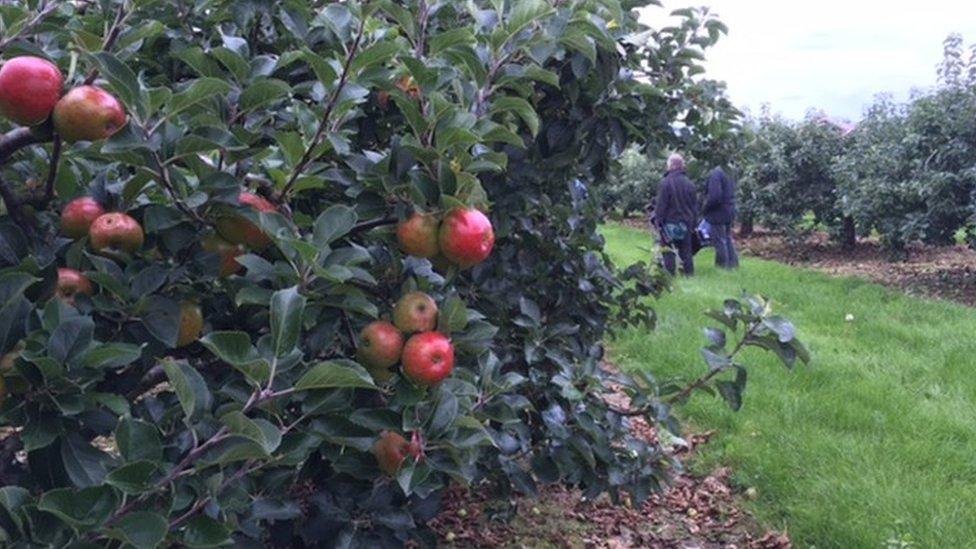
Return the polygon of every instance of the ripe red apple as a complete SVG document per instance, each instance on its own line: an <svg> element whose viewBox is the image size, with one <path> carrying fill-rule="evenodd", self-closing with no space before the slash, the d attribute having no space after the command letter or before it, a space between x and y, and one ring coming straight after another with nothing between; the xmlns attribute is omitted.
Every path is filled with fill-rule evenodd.
<svg viewBox="0 0 976 549"><path fill-rule="evenodd" d="M90 280L83 274L76 270L68 268L59 268L56 292L56 296L69 303L73 303L76 294L92 295L94 289Z"/></svg>
<svg viewBox="0 0 976 549"><path fill-rule="evenodd" d="M223 277L227 277L240 271L244 267L236 261L236 258L244 253L243 247L237 244L232 244L214 233L204 238L201 244L202 249L208 252L218 255L220 259L220 265L219 276Z"/></svg>
<svg viewBox="0 0 976 549"><path fill-rule="evenodd" d="M71 90L58 101L54 108L54 122L57 133L68 143L79 141L94 141L108 138L124 126L126 121L126 114L122 105L115 97L97 86L79 86Z"/></svg>
<svg viewBox="0 0 976 549"><path fill-rule="evenodd" d="M379 439L373 444L373 452L378 462L380 470L387 474L392 476L396 475L407 456L410 452L410 444L402 435L389 431L383 431L380 435Z"/></svg>
<svg viewBox="0 0 976 549"><path fill-rule="evenodd" d="M402 296L395 306L393 312L393 323L401 330L406 333L429 331L434 329L437 323L438 307L433 298L426 293L415 291Z"/></svg>
<svg viewBox="0 0 976 549"><path fill-rule="evenodd" d="M202 331L204 322L201 309L195 302L185 301L180 303L180 321L176 347L182 347L188 345L198 340Z"/></svg>
<svg viewBox="0 0 976 549"><path fill-rule="evenodd" d="M436 217L432 215L415 212L406 220L400 222L397 226L397 239L402 250L408 254L419 257L428 258L436 256L440 251L438 241L438 232L439 222Z"/></svg>
<svg viewBox="0 0 976 549"><path fill-rule="evenodd" d="M111 252L118 251L133 253L143 245L144 235L141 225L133 218L123 213L115 212L105 214L97 218L91 225L89 235L92 246L98 252L107 251Z"/></svg>
<svg viewBox="0 0 976 549"><path fill-rule="evenodd" d="M453 346L448 338L439 332L424 332L412 336L405 345L401 359L404 375L418 385L428 386L436 384L450 375L454 366L454 351Z"/></svg>
<svg viewBox="0 0 976 549"><path fill-rule="evenodd" d="M462 268L470 267L482 262L489 256L494 244L494 233L489 219L481 212L475 209L456 208L448 213L442 222L439 233L439 244L443 255L449 260Z"/></svg>
<svg viewBox="0 0 976 549"><path fill-rule="evenodd" d="M56 65L42 58L30 56L22 56L8 60L0 69L0 114L17 124L26 125L37 125L47 120L61 95L63 83L63 77Z"/></svg>
<svg viewBox="0 0 976 549"><path fill-rule="evenodd" d="M273 242L255 223L236 212L225 212L216 220L216 227L221 236L232 243L246 246L253 249L264 249ZM253 193L242 191L238 198L242 207L249 207L259 212L271 212L276 211L275 206L267 200Z"/></svg>
<svg viewBox="0 0 976 549"><path fill-rule="evenodd" d="M63 234L71 238L80 238L89 234L89 229L94 220L104 214L105 210L99 202L91 197L85 196L74 199L63 208L61 215L61 229Z"/></svg>
<svg viewBox="0 0 976 549"><path fill-rule="evenodd" d="M359 361L373 376L377 381L382 382L388 381L393 375L389 368L399 361L404 343L403 334L391 323L387 321L374 321L363 328L359 335L359 346L357 350L357 357Z"/></svg>

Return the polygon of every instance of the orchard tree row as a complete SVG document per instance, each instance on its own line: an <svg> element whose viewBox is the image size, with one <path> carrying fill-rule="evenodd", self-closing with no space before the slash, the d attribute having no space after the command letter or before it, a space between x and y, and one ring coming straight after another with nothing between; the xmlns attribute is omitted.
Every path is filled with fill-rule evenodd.
<svg viewBox="0 0 976 549"><path fill-rule="evenodd" d="M790 325L758 298L729 302L711 316L726 328L708 330L707 373L683 386L658 386L651 375L614 375L602 369L603 341L612 326L654 323L648 299L666 284L642 263L620 271L603 254L598 203L583 190L601 185L610 162L632 139L656 148L675 139L675 126L704 143L719 126L698 96L701 52L725 31L720 22L692 10L677 13L684 25L655 31L642 27L630 9L649 2L606 0L433 1L21 0L0 5L0 113L5 119L0 138L0 397L0 538L4 547L239 546L249 547L398 546L409 540L435 543L424 524L437 513L447 486L486 483L501 492L534 493L537 483L558 482L639 502L664 483L675 464L664 445L632 436L628 419L637 416L677 433L671 408L697 389L713 389L738 408L746 377L737 355L746 345L769 349L789 365L809 358ZM607 403L610 386L622 387L632 401L626 410Z"/></svg>
<svg viewBox="0 0 976 549"><path fill-rule="evenodd" d="M976 232L976 55L967 60L958 34L946 39L944 59L939 68L939 86L931 92L918 94L902 105L880 96L853 130L841 127L816 114L797 124L767 114L745 124L743 153L739 159L741 172L740 205L747 229L752 223L791 233L823 227L846 246L853 246L857 237L878 234L884 247L898 256L910 242L950 245L963 233L974 243Z"/></svg>

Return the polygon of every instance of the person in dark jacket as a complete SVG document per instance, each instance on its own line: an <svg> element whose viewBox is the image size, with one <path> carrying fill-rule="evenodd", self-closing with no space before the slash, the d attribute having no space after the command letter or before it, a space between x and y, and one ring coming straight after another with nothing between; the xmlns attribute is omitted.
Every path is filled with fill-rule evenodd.
<svg viewBox="0 0 976 549"><path fill-rule="evenodd" d="M704 219L711 225L712 243L715 249L716 265L721 268L734 269L738 267L739 262L733 239L732 227L735 216L735 181L718 166L709 173L706 184L706 193L702 210Z"/></svg>
<svg viewBox="0 0 976 549"><path fill-rule="evenodd" d="M686 177L684 158L678 154L673 154L667 159L668 172L659 185L656 200L655 218L661 237L661 243L667 248L663 255L664 266L669 273L676 275L676 263L675 252L680 257L684 275L689 276L694 275L694 266L692 244L692 233L697 225L698 213L698 203L696 186Z"/></svg>

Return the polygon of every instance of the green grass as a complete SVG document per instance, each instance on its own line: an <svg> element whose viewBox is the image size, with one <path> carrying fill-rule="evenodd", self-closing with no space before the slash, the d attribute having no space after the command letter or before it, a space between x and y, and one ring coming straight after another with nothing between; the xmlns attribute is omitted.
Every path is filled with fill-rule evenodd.
<svg viewBox="0 0 976 549"><path fill-rule="evenodd" d="M747 257L738 272L717 272L710 249L697 256L698 277L677 281L675 290L658 300L659 325L655 332L632 329L610 344L611 357L622 369L647 369L660 377L699 375L704 367L698 351L704 341L701 329L710 323L700 312L746 290L773 298L777 311L792 319L815 357L812 365L787 372L775 358L752 348L742 358L750 369L743 409L733 414L719 399L698 393L678 414L698 429L718 431L694 466L702 468L731 465L737 485L757 489L759 498L747 505L767 526L788 531L798 547L884 547L888 540L913 540L915 547L976 547L976 311L950 303L917 299L853 278L837 278ZM612 224L604 228L610 253L620 265L648 258L649 238L643 232Z"/></svg>

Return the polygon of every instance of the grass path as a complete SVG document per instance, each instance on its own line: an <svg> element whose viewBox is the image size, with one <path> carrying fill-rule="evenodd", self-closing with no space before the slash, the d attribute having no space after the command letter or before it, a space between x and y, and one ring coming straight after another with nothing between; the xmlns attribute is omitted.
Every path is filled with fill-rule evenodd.
<svg viewBox="0 0 976 549"><path fill-rule="evenodd" d="M748 506L768 526L786 530L799 547L837 548L884 547L889 540L913 541L915 547L976 547L976 311L959 305L913 298L860 280L832 277L748 257L736 273L718 272L714 266L710 249L697 256L698 277L679 281L675 289L656 304L660 318L657 331L629 330L610 345L612 360L624 369L648 369L660 378L699 374L703 368L698 349L703 343L702 328L710 323L700 312L746 290L773 298L777 310L795 322L800 336L814 354L813 365L790 372L759 351L749 350L743 357L751 373L742 411L731 413L721 401L704 394L696 395L680 414L699 428L719 431L698 462L699 467L732 466L738 486L756 488L759 497ZM612 258L623 265L648 257L649 239L645 232L613 224L603 229Z"/></svg>

